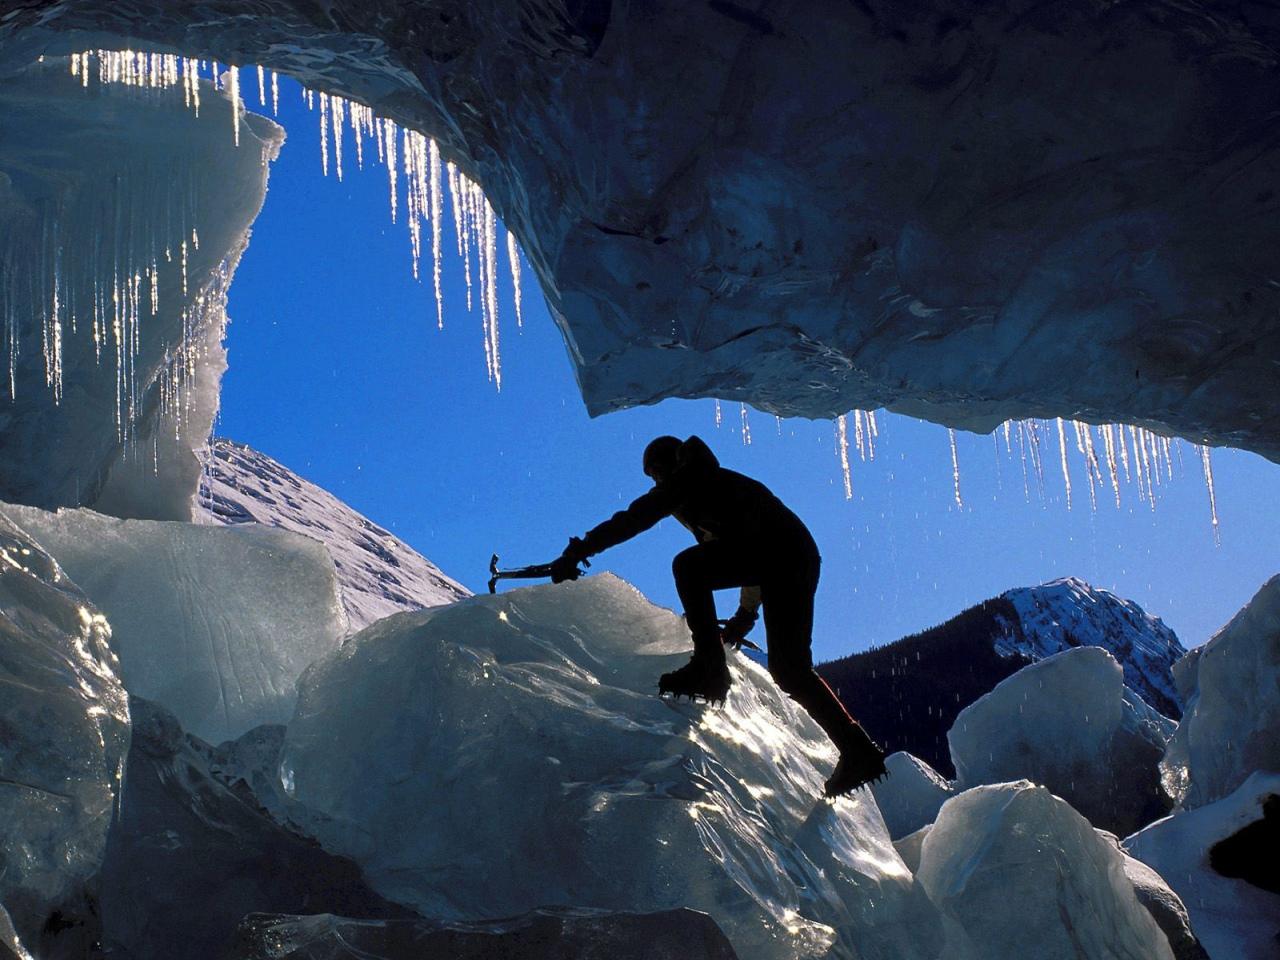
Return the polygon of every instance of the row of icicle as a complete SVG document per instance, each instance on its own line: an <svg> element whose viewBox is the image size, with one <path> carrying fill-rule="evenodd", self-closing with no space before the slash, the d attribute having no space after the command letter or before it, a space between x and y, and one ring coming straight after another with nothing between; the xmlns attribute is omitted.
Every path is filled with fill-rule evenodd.
<svg viewBox="0 0 1280 960"><path fill-rule="evenodd" d="M64 400L64 368L68 339L82 330L91 338L95 362L114 361L114 423L118 441L131 442L152 372L139 370L143 322L159 313L162 269L169 264L181 276L184 333L200 326L211 303L202 295L189 299L188 260L200 241L194 218L197 205L194 170L200 158L193 154L187 160L159 167L148 159L119 172L73 221L60 198L46 200L35 209L38 225L21 216L13 218L0 267L0 314L3 318L7 351L8 392L12 402L17 400L22 321L33 312L38 323L45 385L57 407ZM173 64L150 56L112 59L99 65L99 73L110 82L152 86L173 82L182 72ZM176 386L160 400L167 413L180 407L194 364L190 336L164 356L159 372ZM72 70L86 84L91 70L84 54L72 57ZM88 269L68 270L68 264L88 265Z"/></svg>
<svg viewBox="0 0 1280 960"><path fill-rule="evenodd" d="M1093 425L1081 421L1058 418L1052 421L1030 419L1005 421L992 435L999 451L999 437L1002 432L1007 454L1013 454L1015 434L1022 470L1024 497L1029 503L1033 475L1039 495L1043 499L1045 471L1041 445L1052 442L1045 437L1056 429L1059 462L1068 510L1073 506L1073 495L1068 434L1074 434L1074 446L1084 462L1091 509L1097 511L1099 494L1110 487L1117 509L1122 505L1122 484L1136 484L1139 501L1156 508L1157 489L1174 478L1173 462L1175 453L1181 463L1181 441L1176 441L1138 426L1113 424ZM842 472L846 500L853 497L848 420L851 416L855 426L855 446L861 461L873 460L878 427L874 411L855 410L836 419L836 449ZM1215 542L1219 541L1220 531L1210 447L1191 443L1199 462L1208 494L1211 521ZM962 509L961 476L955 429L947 428L955 504ZM744 404L742 414L745 427L747 411ZM744 443L750 443L749 433L744 434Z"/></svg>
<svg viewBox="0 0 1280 960"><path fill-rule="evenodd" d="M444 328L444 312L441 274L444 191L448 191L458 255L462 258L468 312L479 300L488 378L500 390L502 377L498 319L499 231L498 217L478 184L442 158L436 141L416 131L402 128L392 120L376 116L370 107L338 96L303 88L302 95L310 110L319 109L322 173L343 179L347 136L351 137L357 169L374 160L387 168L391 219L397 221L402 189L405 196L413 275L419 279L425 228L430 230L433 284L437 310L437 327ZM207 79L238 105L243 95L239 67L214 61L145 52L94 50L71 55L70 69L87 86L92 76L100 82L159 89L182 86L186 106L200 115L200 80ZM504 250L512 283L517 327L523 326L520 252L514 233L505 230ZM256 66L258 101L265 108L269 99L273 115L279 110L279 75ZM239 109L233 111L233 139L239 145Z"/></svg>
<svg viewBox="0 0 1280 960"><path fill-rule="evenodd" d="M442 158L436 141L374 114L371 108L341 97L304 88L302 93L310 110L319 107L322 173L344 176L344 142L349 129L359 170L364 168L367 146L387 170L391 219L397 220L402 174L414 276L419 279L425 226L430 228L433 282L438 327L443 328L444 314L441 278L443 194L448 191L458 253L463 263L468 311L479 299L488 377L501 389L497 283L497 216L480 187ZM1126 484L1136 482L1139 499L1155 507L1157 487L1173 477L1170 439L1133 425L1094 425L1058 418L1055 423L1060 464L1068 509L1072 506L1072 485L1068 454L1068 424L1085 464L1091 507L1096 510L1099 491L1110 486L1117 508L1121 503L1121 473ZM229 64L224 74L217 62L153 53L97 50L71 55L71 71L87 85L92 74L101 82L155 88L183 87L185 104L198 115L202 74L238 103L241 97L240 68ZM874 459L878 425L874 411L855 410L836 419L836 443L846 500L853 496L850 450L850 418L853 429L852 445L863 462ZM1030 497L1029 465L1043 493L1042 435L1050 432L1050 421L1024 420L1003 423L1006 452L1012 453L1015 432L1022 462L1024 495ZM123 303L123 316L112 319L118 347L123 337L136 341L141 300L139 286L145 278L151 289L151 313L155 313L155 264L128 277L122 297L118 281L112 295L113 306ZM47 378L58 400L61 395L59 356L61 332L56 306L44 332ZM517 324L522 325L520 254L514 235L506 230L506 252L514 293ZM256 66L259 105L279 111L279 75ZM1213 533L1218 538L1219 524L1209 447L1194 445L1208 491ZM161 390L168 406L180 394L176 377L194 375L194 360L183 355L175 373ZM963 507L955 431L948 429L955 503ZM118 427L124 430L128 376L118 376ZM752 443L746 404L739 404L742 442ZM13 390L16 361L15 337L10 333L10 383ZM239 143L239 111L233 111L235 144ZM186 239L181 244L185 290ZM99 342L100 322L95 311L95 343ZM478 274L473 292L472 252ZM716 425L721 423L720 401L716 401ZM59 291L55 281L52 297L56 305ZM192 243L199 243L193 226Z"/></svg>

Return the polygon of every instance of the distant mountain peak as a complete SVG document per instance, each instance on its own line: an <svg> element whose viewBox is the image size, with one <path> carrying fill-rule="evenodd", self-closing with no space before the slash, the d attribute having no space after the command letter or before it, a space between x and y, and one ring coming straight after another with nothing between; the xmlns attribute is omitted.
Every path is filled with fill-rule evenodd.
<svg viewBox="0 0 1280 960"><path fill-rule="evenodd" d="M324 489L304 479L270 457L246 445L224 438L213 438L205 455L199 498L204 522L227 525L256 522L297 532L325 544L333 558L347 615L353 632L394 613L446 604L468 596L472 593L399 538L361 514Z"/></svg>
<svg viewBox="0 0 1280 960"><path fill-rule="evenodd" d="M1122 666L1126 684L1163 715L1180 717L1182 705L1171 674L1172 664L1187 653L1174 632L1159 619L1146 613L1139 605L1076 577L1064 577L1032 587L1011 589L1000 595L1018 611L1017 624L1005 622L1009 630L995 641L996 652L1005 658L1016 653L1035 661L1078 646L1098 646L1109 651Z"/></svg>
<svg viewBox="0 0 1280 960"><path fill-rule="evenodd" d="M952 769L946 734L960 711L1024 666L1079 646L1098 646L1108 651L1122 666L1126 686L1162 715L1179 718L1183 708L1170 668L1186 652L1173 631L1133 602L1072 576L1030 587L1012 589L969 608L942 624L878 648L819 665L820 672L872 735L892 750L906 750L944 772Z"/></svg>

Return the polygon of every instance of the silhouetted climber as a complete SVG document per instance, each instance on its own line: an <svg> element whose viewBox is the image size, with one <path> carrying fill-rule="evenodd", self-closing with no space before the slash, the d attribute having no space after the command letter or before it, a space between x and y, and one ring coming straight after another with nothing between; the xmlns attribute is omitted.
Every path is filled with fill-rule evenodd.
<svg viewBox="0 0 1280 960"><path fill-rule="evenodd" d="M740 645L757 620L757 609L763 603L768 650L768 669L780 688L808 712L838 747L841 759L825 786L826 796L846 794L885 774L884 756L813 668L811 650L814 601L821 560L815 543L804 523L760 482L722 467L702 439L665 436L653 440L644 451L643 470L656 483L653 489L580 538L571 538L565 552L552 565L553 583L576 578L579 562L635 536L672 515L694 534L698 544L679 553L672 562L675 582L695 648L690 664L660 677L659 692L723 702L731 683L723 644ZM720 630L713 590L743 587L738 610Z"/></svg>

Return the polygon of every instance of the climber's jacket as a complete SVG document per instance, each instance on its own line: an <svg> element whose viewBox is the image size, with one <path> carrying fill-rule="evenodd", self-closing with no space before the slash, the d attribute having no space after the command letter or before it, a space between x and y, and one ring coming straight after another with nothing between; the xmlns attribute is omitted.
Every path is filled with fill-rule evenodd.
<svg viewBox="0 0 1280 960"><path fill-rule="evenodd" d="M582 560L625 541L650 528L667 516L672 516L692 532L700 544L714 539L734 546L752 559L765 576L791 569L809 559L817 560L818 549L804 523L761 482L720 466L712 450L699 438L691 435L679 448L676 468L654 488L588 532L581 540L571 541L574 560ZM743 590L742 606L753 609L759 605L759 590Z"/></svg>

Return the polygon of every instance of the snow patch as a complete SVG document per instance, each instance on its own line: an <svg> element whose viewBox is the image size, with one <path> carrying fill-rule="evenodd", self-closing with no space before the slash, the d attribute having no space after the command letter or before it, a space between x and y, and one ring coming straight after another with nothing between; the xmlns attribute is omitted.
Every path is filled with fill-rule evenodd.
<svg viewBox="0 0 1280 960"><path fill-rule="evenodd" d="M263 453L229 440L215 438L203 453L204 469L200 487L201 521L229 525L257 523L295 532L323 543L333 559L351 631L355 632L392 613L450 603L470 595L470 591L405 543L323 489L306 480Z"/></svg>

